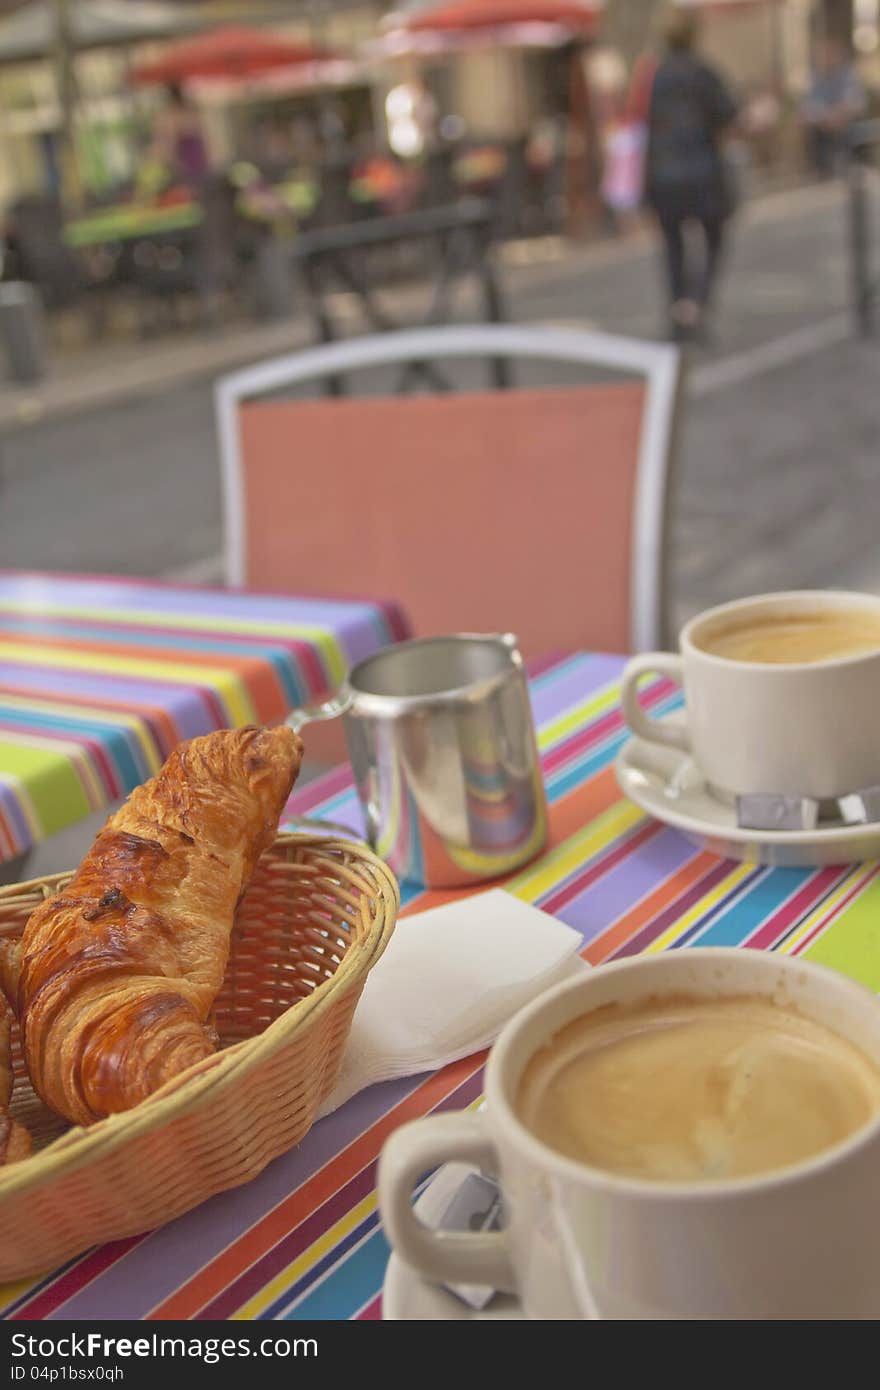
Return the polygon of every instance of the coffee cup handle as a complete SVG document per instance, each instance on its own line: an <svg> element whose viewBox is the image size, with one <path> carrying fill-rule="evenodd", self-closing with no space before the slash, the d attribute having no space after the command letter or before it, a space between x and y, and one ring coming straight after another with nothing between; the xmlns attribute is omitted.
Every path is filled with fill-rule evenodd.
<svg viewBox="0 0 880 1390"><path fill-rule="evenodd" d="M487 1285L501 1292L517 1292L505 1234L501 1232L469 1233L431 1230L420 1222L412 1209L412 1193L417 1182L430 1170L450 1160L470 1161L491 1172L497 1167L497 1153L481 1115L451 1114L431 1116L406 1124L392 1134L383 1148L378 1167L378 1191L382 1221L392 1246L402 1259L434 1282Z"/></svg>
<svg viewBox="0 0 880 1390"><path fill-rule="evenodd" d="M642 676L656 674L668 677L679 685L683 685L683 661L681 655L659 652L639 654L630 659L623 673L621 687L621 702L623 714L627 724L634 733L646 741L667 745L690 752L690 739L686 727L662 723L650 717L643 708L638 698L637 684Z"/></svg>

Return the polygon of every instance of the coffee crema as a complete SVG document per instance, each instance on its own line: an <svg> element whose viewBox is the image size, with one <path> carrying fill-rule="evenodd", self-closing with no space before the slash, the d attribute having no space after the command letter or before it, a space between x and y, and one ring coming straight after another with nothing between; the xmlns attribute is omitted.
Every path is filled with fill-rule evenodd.
<svg viewBox="0 0 880 1390"><path fill-rule="evenodd" d="M819 611L736 618L726 625L721 623L696 640L696 645L705 652L725 659L762 664L815 663L880 652L880 615L865 609Z"/></svg>
<svg viewBox="0 0 880 1390"><path fill-rule="evenodd" d="M788 1167L840 1143L880 1112L880 1069L849 1041L803 1015L763 997L753 995L705 999L687 996L655 997L636 1006L606 1005L566 1026L530 1059L520 1083L515 1108L522 1123L541 1141L566 1156L612 1174L648 1180L687 1182L740 1178Z"/></svg>

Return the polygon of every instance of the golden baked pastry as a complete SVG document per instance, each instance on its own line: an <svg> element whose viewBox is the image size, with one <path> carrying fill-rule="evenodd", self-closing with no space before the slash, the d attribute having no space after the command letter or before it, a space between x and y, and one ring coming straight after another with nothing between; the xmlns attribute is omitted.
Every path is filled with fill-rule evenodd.
<svg viewBox="0 0 880 1390"><path fill-rule="evenodd" d="M215 1051L218 1039L207 1020L225 973L235 907L261 853L271 843L301 761L302 743L290 728L248 728L214 733L178 746L156 776L138 788L107 823L69 884L33 912L18 944L0 954L0 980L21 1024L25 1059L35 1090L51 1108L75 1123L86 1124L134 1106L174 1076Z"/></svg>
<svg viewBox="0 0 880 1390"><path fill-rule="evenodd" d="M13 1162L28 1155L31 1147L30 1137L25 1128L13 1120L8 1112L12 1089L12 1074L10 1062L9 1045L10 1016L2 1000L0 1000L0 1166Z"/></svg>

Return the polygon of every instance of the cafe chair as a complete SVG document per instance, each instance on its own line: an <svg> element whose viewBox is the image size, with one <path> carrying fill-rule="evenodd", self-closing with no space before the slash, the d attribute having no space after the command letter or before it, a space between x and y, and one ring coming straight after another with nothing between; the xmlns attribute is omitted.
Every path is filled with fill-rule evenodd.
<svg viewBox="0 0 880 1390"><path fill-rule="evenodd" d="M223 486L226 582L232 587L326 595L385 597L398 599L419 637L450 631L514 631L527 657L574 648L631 652L663 646L666 636L667 516L681 370L680 353L672 346L577 330L493 325L439 327L368 336L300 351L238 371L216 384L216 407ZM453 359L499 360L517 366L532 358L546 372L575 376L575 384L352 398L288 399L282 393L362 368L429 362L435 373L451 370Z"/></svg>
<svg viewBox="0 0 880 1390"><path fill-rule="evenodd" d="M57 198L39 194L23 196L9 210L8 221L16 253L16 275L35 287L45 308L50 314L70 310L81 311L92 339L101 335L105 327L109 298L116 289L115 265L112 257L104 255L98 262L93 256L89 262L65 242L62 205Z"/></svg>

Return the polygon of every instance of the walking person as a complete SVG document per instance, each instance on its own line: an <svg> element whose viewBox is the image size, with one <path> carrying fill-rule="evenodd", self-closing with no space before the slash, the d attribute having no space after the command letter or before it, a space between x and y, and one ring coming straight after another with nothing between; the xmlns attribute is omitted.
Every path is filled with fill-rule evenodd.
<svg viewBox="0 0 880 1390"><path fill-rule="evenodd" d="M669 293L669 333L680 341L703 336L725 239L725 226L734 208L735 199L722 141L737 116L737 105L720 74L695 54L698 20L693 10L675 9L668 14L663 28L664 52L653 77L648 108L648 135L646 169L646 197L658 220L664 244Z"/></svg>

